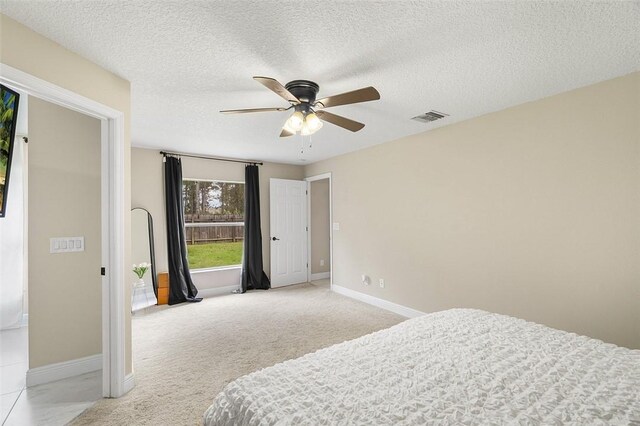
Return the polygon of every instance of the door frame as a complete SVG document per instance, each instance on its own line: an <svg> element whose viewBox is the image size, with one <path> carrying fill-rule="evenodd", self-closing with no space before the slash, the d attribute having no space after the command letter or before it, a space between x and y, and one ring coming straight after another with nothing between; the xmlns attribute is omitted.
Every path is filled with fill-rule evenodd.
<svg viewBox="0 0 640 426"><path fill-rule="evenodd" d="M102 343L103 397L121 397L134 386L133 373L125 378L125 211L125 162L124 113L120 111L0 62L0 82L18 89L30 95L101 120L101 192L102 264L106 269L106 275L102 277Z"/></svg>
<svg viewBox="0 0 640 426"><path fill-rule="evenodd" d="M330 172L325 173L305 178L304 180L308 182L307 199L307 222L308 226L307 239L307 281L311 283L311 205L311 182L325 179L329 179L329 234L330 262L330 286L333 287L333 222L332 179L332 173Z"/></svg>

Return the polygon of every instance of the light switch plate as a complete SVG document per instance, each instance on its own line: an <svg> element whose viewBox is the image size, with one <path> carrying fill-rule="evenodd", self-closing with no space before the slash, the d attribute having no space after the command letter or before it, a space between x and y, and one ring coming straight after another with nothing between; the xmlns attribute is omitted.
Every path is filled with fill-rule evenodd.
<svg viewBox="0 0 640 426"><path fill-rule="evenodd" d="M85 246L84 237L80 236L81 237L60 237L50 238L50 253L59 253L82 252L85 250Z"/></svg>
<svg viewBox="0 0 640 426"><path fill-rule="evenodd" d="M339 231L340 229L340 224L338 222L334 222L333 225L333 230L335 231Z"/></svg>

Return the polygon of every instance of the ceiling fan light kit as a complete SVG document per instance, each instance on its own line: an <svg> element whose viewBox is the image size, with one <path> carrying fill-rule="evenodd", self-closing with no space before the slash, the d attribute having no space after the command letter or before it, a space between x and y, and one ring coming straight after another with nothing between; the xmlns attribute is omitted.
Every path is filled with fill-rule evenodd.
<svg viewBox="0 0 640 426"><path fill-rule="evenodd" d="M295 132L301 131L304 125L305 119L304 114L300 111L295 111L288 119L285 124L285 128L290 131Z"/></svg>
<svg viewBox="0 0 640 426"><path fill-rule="evenodd" d="M305 126L303 126L303 132L306 128L310 135L314 133L321 128L322 128L323 124L322 122L314 112L310 112L305 118Z"/></svg>
<svg viewBox="0 0 640 426"><path fill-rule="evenodd" d="M233 110L224 110L219 112L229 114L280 111L284 111L294 108L294 113L286 120L279 137L288 137L298 133L304 136L313 134L323 127L323 120L335 125L351 131L356 132L364 128L364 124L341 116L324 111L325 108L371 101L380 99L380 94L372 86L316 100L319 87L315 82L304 80L295 80L288 83L284 86L273 78L256 76L254 79L290 103L288 108L279 107L271 108L257 108Z"/></svg>
<svg viewBox="0 0 640 426"><path fill-rule="evenodd" d="M284 129L293 134L300 132L301 135L305 136L313 134L321 128L324 125L314 112L309 112L305 114L299 111L295 111L284 124Z"/></svg>

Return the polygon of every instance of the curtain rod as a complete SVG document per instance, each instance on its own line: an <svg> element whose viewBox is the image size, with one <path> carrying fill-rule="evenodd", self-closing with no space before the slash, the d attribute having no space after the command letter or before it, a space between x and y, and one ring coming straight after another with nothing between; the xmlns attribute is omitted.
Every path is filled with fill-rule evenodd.
<svg viewBox="0 0 640 426"><path fill-rule="evenodd" d="M263 162L235 159L218 157L199 155L190 154L164 151L160 151L160 154L166 157L168 155L176 156L181 157L188 157L202 159L240 163L254 165L263 165Z"/></svg>

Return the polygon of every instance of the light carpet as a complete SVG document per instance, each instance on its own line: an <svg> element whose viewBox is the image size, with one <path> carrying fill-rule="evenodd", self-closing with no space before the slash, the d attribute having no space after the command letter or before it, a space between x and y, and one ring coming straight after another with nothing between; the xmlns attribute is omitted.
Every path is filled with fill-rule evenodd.
<svg viewBox="0 0 640 426"><path fill-rule="evenodd" d="M145 314L135 316L132 322L134 364L136 387L121 399L101 399L71 424L78 425L194 425L201 424L203 414L214 398L227 383L250 372L397 324L405 318L392 313L334 293L325 285L302 284L265 291L254 291L241 295L230 295L204 299L201 303L154 307Z"/></svg>

